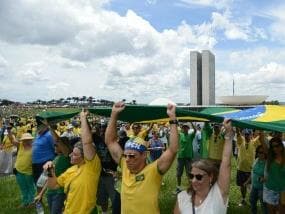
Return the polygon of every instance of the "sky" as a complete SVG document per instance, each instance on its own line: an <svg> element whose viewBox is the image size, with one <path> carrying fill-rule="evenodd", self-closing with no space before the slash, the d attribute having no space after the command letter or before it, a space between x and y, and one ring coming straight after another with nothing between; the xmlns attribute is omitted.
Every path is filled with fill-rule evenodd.
<svg viewBox="0 0 285 214"><path fill-rule="evenodd" d="M98 99L137 101L137 103L148 103L159 97L167 98L179 103L190 103L190 51L210 50L215 56L215 66L216 96L232 95L232 81L235 80L235 95L268 95L267 100L285 101L285 1L277 0L136 0L53 0L46 1L37 0L0 0L0 98L23 102L33 101L38 99L47 100L78 96L91 96Z"/></svg>

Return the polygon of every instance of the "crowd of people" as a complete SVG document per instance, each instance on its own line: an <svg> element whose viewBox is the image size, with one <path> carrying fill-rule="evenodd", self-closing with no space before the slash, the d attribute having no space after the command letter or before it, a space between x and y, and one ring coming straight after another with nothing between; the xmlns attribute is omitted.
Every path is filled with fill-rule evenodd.
<svg viewBox="0 0 285 214"><path fill-rule="evenodd" d="M29 117L15 119L9 116L0 118L0 175L8 175L14 172L21 194L21 207L36 209L38 213L43 213L43 197L47 198L49 213L98 213L98 209L103 213L111 212L115 214L120 213L130 214L143 213L160 213L158 198L164 175L174 163L176 158L176 169L177 186L173 192L177 197L176 205L170 213L206 213L221 214L227 212L230 184L232 155L237 158L236 184L240 189L240 206L246 206L250 204L251 213L257 213L257 204L259 200L263 213L285 213L285 148L282 133L274 132L267 132L233 127L230 120L226 119L222 124L206 122L202 123L178 122L175 111L177 107L169 104L166 109L169 119L168 123L152 123L148 124L132 123L118 123L119 114L126 108L124 102L116 102L113 107L110 118L99 118L84 110L77 116L66 121L55 123ZM184 170L188 179L188 188L183 188L181 184ZM251 185L248 202L246 197L249 185Z"/></svg>

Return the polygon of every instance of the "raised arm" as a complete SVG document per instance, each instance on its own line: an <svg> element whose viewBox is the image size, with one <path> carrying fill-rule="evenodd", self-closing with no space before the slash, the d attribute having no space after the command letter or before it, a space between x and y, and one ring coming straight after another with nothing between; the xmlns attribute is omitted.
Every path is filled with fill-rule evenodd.
<svg viewBox="0 0 285 214"><path fill-rule="evenodd" d="M243 141L240 128L236 128L237 138L237 146L240 146L241 145Z"/></svg>
<svg viewBox="0 0 285 214"><path fill-rule="evenodd" d="M45 125L46 126L47 126L50 131L51 134L54 139L54 141L58 142L60 137L58 135L55 131L51 126L47 120L45 119L40 121Z"/></svg>
<svg viewBox="0 0 285 214"><path fill-rule="evenodd" d="M223 123L225 131L225 137L224 135L225 142L223 150L222 160L221 163L217 182L221 191L225 204L228 198L230 184L231 166L231 161L232 143L234 135L233 129L231 123L230 119L225 119Z"/></svg>
<svg viewBox="0 0 285 214"><path fill-rule="evenodd" d="M178 150L178 132L177 127L178 123L176 119L176 115L175 111L176 109L175 105L168 104L167 109L167 113L169 117L170 121L170 134L169 141L170 139L170 144L167 150L162 154L158 160L157 165L158 163L158 170L163 174L169 169L175 158L176 154Z"/></svg>
<svg viewBox="0 0 285 214"><path fill-rule="evenodd" d="M92 160L94 157L96 153L96 151L94 146L92 143L92 134L87 119L88 111L83 109L81 113L80 112L81 128L81 141L82 139L84 157L88 160Z"/></svg>
<svg viewBox="0 0 285 214"><path fill-rule="evenodd" d="M49 123L46 119L42 120L41 122L48 127L53 138L55 142L59 145L62 152L65 156L68 156L69 154L69 150L65 145L64 147L63 143L61 139L56 132Z"/></svg>
<svg viewBox="0 0 285 214"><path fill-rule="evenodd" d="M260 144L263 148L265 153L268 154L268 146L265 142L265 138L264 131L260 130L259 133L259 140L261 144Z"/></svg>
<svg viewBox="0 0 285 214"><path fill-rule="evenodd" d="M113 106L111 115L105 134L105 142L113 159L117 164L120 161L123 151L120 146L118 142L117 131L117 119L120 112L124 110L125 106L124 102L121 101L116 103Z"/></svg>
<svg viewBox="0 0 285 214"><path fill-rule="evenodd" d="M147 136L151 130L152 130L154 123L150 123L150 124L147 129L146 132Z"/></svg>
<svg viewBox="0 0 285 214"><path fill-rule="evenodd" d="M196 134L197 130L196 126L191 122L190 123L194 131L194 134Z"/></svg>

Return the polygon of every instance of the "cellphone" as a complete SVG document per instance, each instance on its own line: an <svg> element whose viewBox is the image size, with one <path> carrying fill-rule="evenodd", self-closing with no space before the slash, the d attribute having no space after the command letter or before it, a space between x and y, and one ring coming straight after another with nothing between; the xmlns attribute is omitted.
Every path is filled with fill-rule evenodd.
<svg viewBox="0 0 285 214"><path fill-rule="evenodd" d="M53 177L52 170L53 167L48 167L47 172L47 176L49 177Z"/></svg>

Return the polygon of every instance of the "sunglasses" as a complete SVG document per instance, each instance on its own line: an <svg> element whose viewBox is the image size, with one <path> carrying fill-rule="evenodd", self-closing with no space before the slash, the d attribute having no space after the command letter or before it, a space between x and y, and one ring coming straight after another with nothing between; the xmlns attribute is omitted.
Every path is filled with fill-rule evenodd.
<svg viewBox="0 0 285 214"><path fill-rule="evenodd" d="M134 129L139 129L141 127L131 127Z"/></svg>
<svg viewBox="0 0 285 214"><path fill-rule="evenodd" d="M190 180L191 180L195 177L196 180L201 181L203 179L204 175L207 175L205 174L194 174L190 173L189 178L190 176Z"/></svg>
<svg viewBox="0 0 285 214"><path fill-rule="evenodd" d="M282 146L282 144L272 144L272 147L275 148Z"/></svg>
<svg viewBox="0 0 285 214"><path fill-rule="evenodd" d="M134 154L123 154L123 156L126 158L133 159L137 156Z"/></svg>

